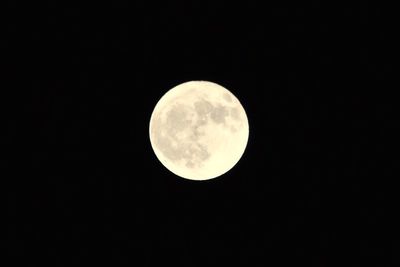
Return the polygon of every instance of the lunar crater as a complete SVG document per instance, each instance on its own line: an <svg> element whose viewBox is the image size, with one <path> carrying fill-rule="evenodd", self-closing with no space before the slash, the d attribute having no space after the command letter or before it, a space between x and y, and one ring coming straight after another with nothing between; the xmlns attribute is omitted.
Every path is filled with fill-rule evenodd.
<svg viewBox="0 0 400 267"><path fill-rule="evenodd" d="M230 114L233 119L237 121L240 120L240 112L238 108L236 107L232 107L234 108L230 108Z"/></svg>
<svg viewBox="0 0 400 267"><path fill-rule="evenodd" d="M209 102L203 99L200 100L195 102L194 105L196 113L200 116L203 116L209 113L213 110L213 105Z"/></svg>
<svg viewBox="0 0 400 267"><path fill-rule="evenodd" d="M232 98L229 93L224 93L223 95L223 99L228 102L231 103L232 102Z"/></svg>
<svg viewBox="0 0 400 267"><path fill-rule="evenodd" d="M211 112L211 118L214 122L218 124L223 123L225 123L225 119L229 114L229 113L226 107L219 105L218 106L214 108Z"/></svg>

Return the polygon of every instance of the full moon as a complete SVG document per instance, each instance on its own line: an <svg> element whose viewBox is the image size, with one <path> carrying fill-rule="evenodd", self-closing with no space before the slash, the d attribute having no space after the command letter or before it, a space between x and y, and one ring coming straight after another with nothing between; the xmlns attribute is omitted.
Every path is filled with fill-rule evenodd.
<svg viewBox="0 0 400 267"><path fill-rule="evenodd" d="M248 119L245 110L237 98L228 90L222 86L212 82L204 81L190 81L178 85L166 92L157 103L151 116L149 128L150 142L156 156L161 163L174 174L187 179L196 180L206 180L218 177L227 172L237 164L244 152L248 141L249 131Z"/></svg>

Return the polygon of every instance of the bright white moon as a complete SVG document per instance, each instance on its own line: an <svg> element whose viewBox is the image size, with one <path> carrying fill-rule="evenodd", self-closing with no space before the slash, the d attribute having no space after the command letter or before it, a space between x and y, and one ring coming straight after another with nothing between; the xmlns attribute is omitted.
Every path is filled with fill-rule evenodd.
<svg viewBox="0 0 400 267"><path fill-rule="evenodd" d="M238 99L227 89L215 83L204 81L189 81L181 84L166 92L156 105L151 117L149 130L151 145L158 159L168 170L181 177L193 180L205 180L217 177L229 171L241 158L246 148L249 132L248 120L244 109Z"/></svg>

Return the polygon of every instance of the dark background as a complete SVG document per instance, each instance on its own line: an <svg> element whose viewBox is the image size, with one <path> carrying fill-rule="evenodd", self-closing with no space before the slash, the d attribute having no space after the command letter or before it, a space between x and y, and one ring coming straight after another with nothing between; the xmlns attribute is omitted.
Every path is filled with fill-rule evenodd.
<svg viewBox="0 0 400 267"><path fill-rule="evenodd" d="M399 125L389 91L397 88L388 81L393 72L394 18L390 13L391 8L369 1L354 2L354 7L315 1L275 4L172 1L157 2L117 1L90 4L50 1L27 5L10 2L5 10L4 48L2 97L3 119L1 166L7 186L6 241L5 250L14 264L25 266L64 266L102 264L117 266L175 266L208 266L212 264L239 264L243 266L288 266L292 264L310 266L394 266L398 263L399 241L393 230L396 218L394 172L399 165L391 139ZM215 180L195 182L178 178L160 164L151 149L148 133L150 115L159 98L174 85L190 80L209 80L227 87L239 98L247 112L250 126L249 143L243 158L230 172Z"/></svg>

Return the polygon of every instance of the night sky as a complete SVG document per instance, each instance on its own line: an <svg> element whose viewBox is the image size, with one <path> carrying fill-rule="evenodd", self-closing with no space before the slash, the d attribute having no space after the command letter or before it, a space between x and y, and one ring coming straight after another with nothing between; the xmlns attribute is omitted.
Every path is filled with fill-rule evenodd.
<svg viewBox="0 0 400 267"><path fill-rule="evenodd" d="M7 198L5 252L17 266L68 266L105 264L111 266L228 266L234 264L251 267L266 266L394 266L399 264L399 239L394 230L396 213L395 172L399 167L398 151L391 140L399 126L390 92L398 87L392 86L394 38L392 8L379 6L371 1L362 1L351 6L312 1L268 3L204 1L165 1L161 2L117 1L92 4L52 1L26 5L9 2L6 11L2 45L4 54L1 91L2 122L0 167ZM151 112L162 95L175 85L191 80L209 80L227 87L241 102L247 113L250 129L248 146L241 160L231 171L214 180L197 182L179 178L162 166L153 152L148 135Z"/></svg>

